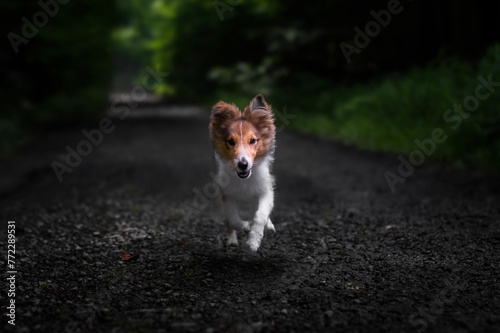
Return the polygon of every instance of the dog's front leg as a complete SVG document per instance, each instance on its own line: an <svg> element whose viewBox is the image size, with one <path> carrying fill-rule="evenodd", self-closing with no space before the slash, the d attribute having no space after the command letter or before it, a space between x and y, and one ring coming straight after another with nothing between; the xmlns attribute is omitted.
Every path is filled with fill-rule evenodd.
<svg viewBox="0 0 500 333"><path fill-rule="evenodd" d="M272 230L274 230L274 226L272 224L269 217L274 205L274 193L272 188L268 188L264 194L260 196L258 208L256 213L254 219L252 226L250 230L249 237L247 241L247 244L252 251L257 251L260 246L263 236L264 232L264 228L267 227Z"/></svg>
<svg viewBox="0 0 500 333"><path fill-rule="evenodd" d="M232 227L238 231L248 231L249 229L249 222L241 220L235 203L229 200L225 200L223 204L225 216L229 223L231 227Z"/></svg>

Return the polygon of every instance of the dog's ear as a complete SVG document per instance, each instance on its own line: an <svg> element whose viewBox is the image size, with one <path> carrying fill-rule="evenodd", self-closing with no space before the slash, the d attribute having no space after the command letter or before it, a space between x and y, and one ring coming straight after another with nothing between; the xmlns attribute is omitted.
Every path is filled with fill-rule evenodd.
<svg viewBox="0 0 500 333"><path fill-rule="evenodd" d="M259 94L255 96L250 103L250 110L253 111L259 109L261 109L268 110L269 106L266 102L262 94Z"/></svg>
<svg viewBox="0 0 500 333"><path fill-rule="evenodd" d="M212 109L209 126L210 137L214 140L224 141L227 137L231 121L241 117L241 112L236 105L226 103L220 100Z"/></svg>
<svg viewBox="0 0 500 333"><path fill-rule="evenodd" d="M212 108L211 119L214 120L216 119L220 121L231 119L239 117L241 113L239 109L233 104L229 104L222 101L220 101Z"/></svg>
<svg viewBox="0 0 500 333"><path fill-rule="evenodd" d="M275 127L273 114L271 105L267 104L264 98L261 94L258 94L243 111L243 117L248 121L253 124L258 131L262 137L270 138L274 137Z"/></svg>

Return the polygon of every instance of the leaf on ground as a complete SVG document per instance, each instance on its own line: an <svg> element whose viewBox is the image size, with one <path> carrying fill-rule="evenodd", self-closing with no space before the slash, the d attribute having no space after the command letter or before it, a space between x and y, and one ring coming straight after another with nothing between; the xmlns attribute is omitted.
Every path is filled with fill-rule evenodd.
<svg viewBox="0 0 500 333"><path fill-rule="evenodd" d="M131 255L128 253L122 250L123 251L120 251L121 260L123 261L127 261L132 260L138 258L135 256Z"/></svg>

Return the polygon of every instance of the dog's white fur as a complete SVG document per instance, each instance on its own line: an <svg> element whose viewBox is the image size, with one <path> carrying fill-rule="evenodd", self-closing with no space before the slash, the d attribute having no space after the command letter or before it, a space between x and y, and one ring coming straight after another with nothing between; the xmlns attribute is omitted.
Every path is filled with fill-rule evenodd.
<svg viewBox="0 0 500 333"><path fill-rule="evenodd" d="M225 199L223 202L223 211L228 222L235 230L240 231L249 231L248 239L246 243L252 251L257 251L260 246L264 233L264 229L275 231L274 225L269 217L274 205L274 178L270 171L273 160L273 153L274 149L271 149L267 156L260 161L255 161L252 169L252 173L250 177L246 179L239 178L234 171L234 167L231 161L224 161L215 151L215 158L218 172L217 173L218 183L227 185L220 188ZM228 236L228 245L238 245L236 231L235 231Z"/></svg>

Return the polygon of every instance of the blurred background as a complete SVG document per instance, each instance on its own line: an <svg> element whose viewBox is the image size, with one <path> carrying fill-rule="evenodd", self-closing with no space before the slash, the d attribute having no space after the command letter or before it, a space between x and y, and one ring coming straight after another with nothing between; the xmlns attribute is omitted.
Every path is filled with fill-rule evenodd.
<svg viewBox="0 0 500 333"><path fill-rule="evenodd" d="M443 121L445 111L474 93L480 75L500 82L499 1L390 1L334 0L326 2L251 0L158 0L150 1L44 0L38 1L1 1L3 44L1 50L2 76L0 128L1 153L4 158L35 138L40 131L74 122L102 119L111 103L110 97L122 92L130 94L133 88L144 84L144 75L152 70L170 74L150 92L162 97L163 102L209 107L221 99L243 106L257 93L262 93L277 110L293 115L300 120L284 122L288 129L342 141L364 149L408 153L415 149L414 139L427 139L436 127L450 126ZM496 170L500 165L500 92L496 92L479 104L478 109L455 130L447 130L448 139L431 158L461 167L470 166Z"/></svg>

